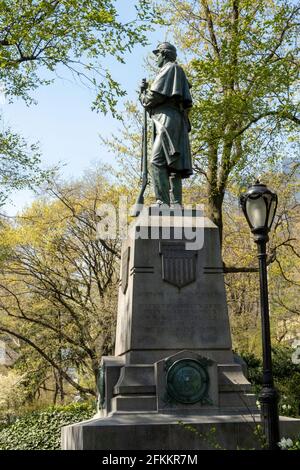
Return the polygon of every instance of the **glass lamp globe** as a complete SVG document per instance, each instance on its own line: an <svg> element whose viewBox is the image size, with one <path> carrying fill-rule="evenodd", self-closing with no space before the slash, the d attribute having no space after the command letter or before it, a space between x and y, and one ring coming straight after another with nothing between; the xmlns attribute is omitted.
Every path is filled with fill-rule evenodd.
<svg viewBox="0 0 300 470"><path fill-rule="evenodd" d="M266 185L258 181L250 187L247 192L240 197L240 201L242 209L252 232L257 234L258 232L267 234L270 230L275 216L278 201L276 193L272 192Z"/></svg>

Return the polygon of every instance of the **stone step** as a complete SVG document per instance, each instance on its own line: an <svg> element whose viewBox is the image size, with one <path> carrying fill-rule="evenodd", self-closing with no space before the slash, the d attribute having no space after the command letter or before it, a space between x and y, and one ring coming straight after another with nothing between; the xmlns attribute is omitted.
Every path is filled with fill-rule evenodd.
<svg viewBox="0 0 300 470"><path fill-rule="evenodd" d="M133 396L125 395L119 395L114 397L111 401L112 412L144 412L157 411L157 400L156 396L150 395L139 395Z"/></svg>
<svg viewBox="0 0 300 470"><path fill-rule="evenodd" d="M251 392L252 388L251 384L249 382L245 376L242 369L241 365L232 363L233 364L218 364L218 381L219 391L224 392L240 392L247 393Z"/></svg>
<svg viewBox="0 0 300 470"><path fill-rule="evenodd" d="M255 411L259 413L256 402L258 398L253 394L249 393L221 392L219 395L219 405L220 409L233 408L248 410Z"/></svg>
<svg viewBox="0 0 300 470"><path fill-rule="evenodd" d="M154 373L154 366L147 364L139 364L137 365L126 365L121 368L120 376L118 381L114 388L114 395L127 395L137 394L141 395L148 394L155 395L156 391L156 387Z"/></svg>

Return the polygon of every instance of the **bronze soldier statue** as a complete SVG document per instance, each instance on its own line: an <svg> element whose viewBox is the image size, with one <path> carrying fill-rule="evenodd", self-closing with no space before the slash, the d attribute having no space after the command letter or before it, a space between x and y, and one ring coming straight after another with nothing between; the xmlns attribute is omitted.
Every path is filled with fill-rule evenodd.
<svg viewBox="0 0 300 470"><path fill-rule="evenodd" d="M184 71L176 62L177 53L175 47L168 42L160 43L153 52L157 57L157 61L160 71L149 89L145 89L145 85L141 88L140 101L152 118L154 130L151 169L155 195L157 204L182 204L182 178L187 178L193 174L189 139L190 125L188 117L188 111L192 106L192 101L189 84Z"/></svg>

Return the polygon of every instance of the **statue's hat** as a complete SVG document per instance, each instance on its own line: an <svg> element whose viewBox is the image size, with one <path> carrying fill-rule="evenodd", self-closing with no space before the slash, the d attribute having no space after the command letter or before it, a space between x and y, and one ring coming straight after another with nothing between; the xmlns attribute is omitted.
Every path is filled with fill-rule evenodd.
<svg viewBox="0 0 300 470"><path fill-rule="evenodd" d="M164 50L169 51L176 55L177 53L175 46L168 42L162 42L164 43L160 43L154 51L153 49L153 53L157 55L158 54L162 51Z"/></svg>

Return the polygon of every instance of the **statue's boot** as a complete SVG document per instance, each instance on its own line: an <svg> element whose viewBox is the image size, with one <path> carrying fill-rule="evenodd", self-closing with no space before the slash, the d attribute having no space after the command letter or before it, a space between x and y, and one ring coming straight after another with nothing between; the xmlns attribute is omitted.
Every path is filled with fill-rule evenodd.
<svg viewBox="0 0 300 470"><path fill-rule="evenodd" d="M182 205L182 179L180 174L178 173L171 173L169 178L170 182L170 200L172 205Z"/></svg>
<svg viewBox="0 0 300 470"><path fill-rule="evenodd" d="M151 165L152 171L152 176L156 200L160 203L170 205L169 184L169 176L168 171L166 166L158 166L152 163Z"/></svg>

